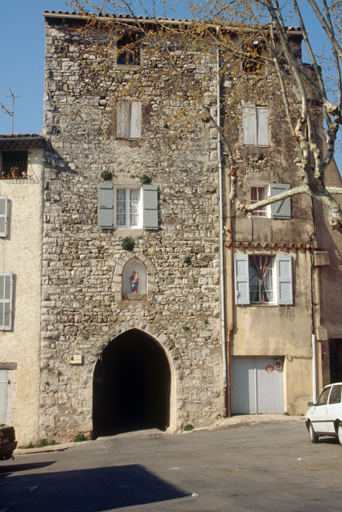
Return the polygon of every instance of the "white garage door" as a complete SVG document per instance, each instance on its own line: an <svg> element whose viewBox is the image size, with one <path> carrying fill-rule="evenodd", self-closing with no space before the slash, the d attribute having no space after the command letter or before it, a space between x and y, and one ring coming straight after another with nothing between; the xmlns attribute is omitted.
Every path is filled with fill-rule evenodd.
<svg viewBox="0 0 342 512"><path fill-rule="evenodd" d="M269 357L256 357L232 357L231 380L232 414L257 414L284 413L283 369L283 358ZM276 360L281 360L281 368L276 370Z"/></svg>

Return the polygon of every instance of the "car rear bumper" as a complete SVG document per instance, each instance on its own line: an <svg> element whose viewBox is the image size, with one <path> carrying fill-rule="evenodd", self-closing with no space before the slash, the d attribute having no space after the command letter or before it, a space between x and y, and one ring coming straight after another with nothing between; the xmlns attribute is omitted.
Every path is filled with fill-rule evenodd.
<svg viewBox="0 0 342 512"><path fill-rule="evenodd" d="M17 441L14 441L14 442L3 444L5 445L0 445L0 460L5 460L10 458L14 450L16 449L17 445Z"/></svg>

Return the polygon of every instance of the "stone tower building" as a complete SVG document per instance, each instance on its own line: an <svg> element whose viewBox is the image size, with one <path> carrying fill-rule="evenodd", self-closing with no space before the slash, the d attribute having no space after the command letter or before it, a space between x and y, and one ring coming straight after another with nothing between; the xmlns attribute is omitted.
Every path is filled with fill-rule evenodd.
<svg viewBox="0 0 342 512"><path fill-rule="evenodd" d="M312 398L313 381L322 384L321 347L312 341L324 339L319 306L319 267L328 264L327 252L335 248L318 244L311 200L303 197L286 200L242 218L229 201L230 183L224 148L210 117L221 122L221 107L228 113L222 128L227 142L240 150L237 174L240 198L246 203L293 188L300 180L299 172L293 171L294 152L292 140L278 106L279 92L264 75L250 69L249 88L243 101L233 107L235 62L227 65L219 89L215 72L219 61L217 53L184 48L182 41L162 34L163 52L151 52L151 44L138 32L136 19L100 17L90 31L83 31L86 18L76 14L45 12L46 34L45 109L44 135L46 144L43 238L41 337L40 437L72 438L78 432L102 435L132 429L154 427L176 431L188 424L203 427L230 413L305 412L307 400ZM300 55L301 33L293 29L292 40ZM154 30L155 20L139 20L145 30ZM165 54L177 66L177 74L165 64ZM114 23L112 42L107 38ZM203 95L197 98L195 92L202 87ZM179 22L165 20L171 27ZM100 44L108 53L97 51Z"/></svg>

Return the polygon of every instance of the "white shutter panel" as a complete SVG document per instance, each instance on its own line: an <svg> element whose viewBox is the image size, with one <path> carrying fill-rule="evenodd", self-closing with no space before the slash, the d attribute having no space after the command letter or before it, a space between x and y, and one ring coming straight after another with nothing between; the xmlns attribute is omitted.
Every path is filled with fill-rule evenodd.
<svg viewBox="0 0 342 512"><path fill-rule="evenodd" d="M257 131L256 112L255 107L243 107L243 143L246 145L252 145L257 146Z"/></svg>
<svg viewBox="0 0 342 512"><path fill-rule="evenodd" d="M292 272L292 260L290 255L286 254L281 254L276 256L277 264L277 275L278 297L278 305L293 305L293 295Z"/></svg>
<svg viewBox="0 0 342 512"><path fill-rule="evenodd" d="M12 285L13 277L11 272L10 272L0 274L0 330L11 330L12 326Z"/></svg>
<svg viewBox="0 0 342 512"><path fill-rule="evenodd" d="M242 254L235 254L234 257L235 264L234 268L235 272L235 303L239 305L246 305L250 304L249 281L249 274L248 255Z"/></svg>
<svg viewBox="0 0 342 512"><path fill-rule="evenodd" d="M0 196L0 237L6 237L7 233L7 204L8 202L7 197L2 196L1 198Z"/></svg>
<svg viewBox="0 0 342 512"><path fill-rule="evenodd" d="M291 219L291 198L287 198L283 200L272 204L272 217L280 219ZM273 196L281 193L286 191L290 189L290 184L279 184L271 183L271 195Z"/></svg>
<svg viewBox="0 0 342 512"><path fill-rule="evenodd" d="M268 109L266 108L258 107L257 110L257 145L260 146L268 146L269 144L269 128L268 113Z"/></svg>
<svg viewBox="0 0 342 512"><path fill-rule="evenodd" d="M131 132L130 137L133 138L141 138L141 122L142 118L141 113L141 101L132 101L131 108Z"/></svg>
<svg viewBox="0 0 342 512"><path fill-rule="evenodd" d="M114 184L102 184L104 183L98 185L98 227L102 229L114 229Z"/></svg>
<svg viewBox="0 0 342 512"><path fill-rule="evenodd" d="M153 185L143 185L143 228L151 230L158 230L158 187Z"/></svg>
<svg viewBox="0 0 342 512"><path fill-rule="evenodd" d="M126 100L122 100L117 106L117 138L122 138L129 139L130 135L130 101Z"/></svg>

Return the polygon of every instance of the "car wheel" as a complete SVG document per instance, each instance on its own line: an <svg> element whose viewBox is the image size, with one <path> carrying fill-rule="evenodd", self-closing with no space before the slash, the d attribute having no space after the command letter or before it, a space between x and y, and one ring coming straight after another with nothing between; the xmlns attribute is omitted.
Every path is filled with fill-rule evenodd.
<svg viewBox="0 0 342 512"><path fill-rule="evenodd" d="M314 430L312 423L310 421L309 428L310 438L312 443L317 443L318 441L318 436ZM341 430L341 441L342 439L342 428Z"/></svg>
<svg viewBox="0 0 342 512"><path fill-rule="evenodd" d="M337 434L339 443L342 445L342 423L339 423L337 430Z"/></svg>

